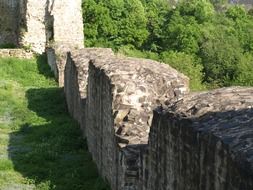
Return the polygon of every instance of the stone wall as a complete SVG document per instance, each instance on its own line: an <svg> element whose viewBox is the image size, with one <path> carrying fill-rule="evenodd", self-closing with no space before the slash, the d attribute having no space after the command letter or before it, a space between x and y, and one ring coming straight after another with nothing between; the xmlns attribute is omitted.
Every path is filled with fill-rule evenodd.
<svg viewBox="0 0 253 190"><path fill-rule="evenodd" d="M102 177L106 179L111 186L112 190L242 190L253 190L253 89L237 87L225 88L207 92L188 94L188 78L178 72L170 66L149 60L131 58L115 55L110 49L92 48L77 50L83 47L83 35L81 7L81 0L0 0L0 44L9 43L18 44L39 53L47 51L49 65L56 75L60 86L64 85L64 89L69 112L79 123L87 140L88 147ZM0 56L12 56L29 58L32 53L19 50L0 50Z"/></svg>
<svg viewBox="0 0 253 190"><path fill-rule="evenodd" d="M65 46L67 45L75 49L79 49L84 47L83 42L84 44L83 24L81 4L82 0L77 0L73 1L69 0L51 0L51 5L49 5L49 15L53 17L52 27L53 29L53 40L56 46Z"/></svg>
<svg viewBox="0 0 253 190"><path fill-rule="evenodd" d="M15 0L0 0L0 41L0 45L5 44L12 44L17 45L18 43L18 25L19 19L18 21L19 7L19 1Z"/></svg>
<svg viewBox="0 0 253 190"><path fill-rule="evenodd" d="M111 50L107 49L85 49L69 54L65 74L65 92L69 110L72 115L79 121L87 139L89 149L101 175L108 180L113 189L139 189L141 183L140 178L141 166L142 160L141 156L145 156L148 140L149 129L152 121L152 109L164 102L168 97L171 102L180 99L182 95L188 92L188 78L179 73L167 65L162 64L155 61L114 56Z"/></svg>
<svg viewBox="0 0 253 190"><path fill-rule="evenodd" d="M253 131L252 127L253 115L253 88L245 88L237 87L225 88L207 92L188 94L188 79L167 65L149 60L129 58L113 54L110 49L89 48L68 53L67 63L65 71L65 91L68 108L70 113L79 122L87 141L89 149L101 175L108 181L111 186L112 190L212 190L252 190L253 180ZM153 117L153 109L156 110Z"/></svg>
<svg viewBox="0 0 253 190"><path fill-rule="evenodd" d="M82 48L84 39L83 34L82 14L81 5L81 0L69 1L71 0L22 0L21 13L20 17L24 19L21 24L22 31L21 38L21 44L25 46L29 46L36 52L41 53L45 51L46 46L52 47L56 46L56 50L61 49L68 49L65 51L68 51L70 47L73 48Z"/></svg>
<svg viewBox="0 0 253 190"><path fill-rule="evenodd" d="M49 4L49 0L23 0L21 1L20 12L21 12L20 17L21 21L20 22L20 45L29 48L34 51L41 54L45 51L46 43L46 28L45 24L46 18L45 16L46 12L46 8Z"/></svg>
<svg viewBox="0 0 253 190"><path fill-rule="evenodd" d="M159 108L155 111L153 123L150 134L148 166L149 164L148 190L162 190L166 189L177 190L240 190L249 190L253 189L253 94L253 88L248 88L233 87L229 88L224 88L208 92L188 95L174 105L168 108Z"/></svg>
<svg viewBox="0 0 253 190"><path fill-rule="evenodd" d="M88 48L74 51L68 53L68 56L65 71L65 80L64 89L69 113L78 121L85 135L85 123L84 119L85 113L85 106L87 94L87 85L88 71L89 61L100 57L101 58L108 56L112 56L114 55L111 49L93 48Z"/></svg>
<svg viewBox="0 0 253 190"><path fill-rule="evenodd" d="M57 0L53 1L52 1L50 6L48 6L48 10L47 17L49 18L47 24L47 38L50 43L48 44L49 48L47 49L48 61L51 67L54 72L60 86L62 87L64 84L64 74L66 59L67 59L66 54L69 51L80 49L84 47L84 43L83 24L82 19L81 0L70 1L68 0Z"/></svg>
<svg viewBox="0 0 253 190"><path fill-rule="evenodd" d="M89 70L85 116L86 135L89 149L95 161L102 176L108 180L112 188L122 190L139 189L139 155L144 149L148 142L148 136L152 118L152 110L162 102L165 98L176 99L180 98L187 90L188 79L168 66L154 61L130 58L108 57L107 58L91 60L89 66Z"/></svg>
<svg viewBox="0 0 253 190"><path fill-rule="evenodd" d="M29 48L38 53L42 54L46 50L48 58L48 62L56 77L60 86L63 86L64 80L64 72L66 60L66 53L71 50L83 48L84 37L83 30L82 15L81 4L81 0L69 1L71 0L22 0L21 6L20 23L20 44Z"/></svg>
<svg viewBox="0 0 253 190"><path fill-rule="evenodd" d="M26 51L22 49L0 49L0 57L13 57L20 58L29 59L34 58L34 54L32 52Z"/></svg>

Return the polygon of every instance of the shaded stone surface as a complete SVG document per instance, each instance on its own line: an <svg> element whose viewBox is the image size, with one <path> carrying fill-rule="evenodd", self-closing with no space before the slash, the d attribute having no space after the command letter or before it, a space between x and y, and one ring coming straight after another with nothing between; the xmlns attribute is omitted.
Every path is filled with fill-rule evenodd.
<svg viewBox="0 0 253 190"><path fill-rule="evenodd" d="M65 73L65 93L70 113L78 120L83 130L84 135L87 139L89 149L101 175L107 179L113 190L200 190L205 189L216 190L239 189L252 190L252 162L253 134L252 129L253 113L252 109L253 103L253 88L233 87L198 93L188 93L188 78L179 73L167 65L149 60L130 58L114 55L110 49L88 48L69 53ZM156 110L153 118L153 109Z"/></svg>
<svg viewBox="0 0 253 190"><path fill-rule="evenodd" d="M84 48L86 49L76 50L68 53L66 66L64 75L65 79L64 89L67 102L68 109L70 114L78 121L85 135L85 124L84 120L85 110L85 105L87 94L87 85L88 71L89 61L101 57L112 56L114 55L111 49L93 48Z"/></svg>
<svg viewBox="0 0 253 190"><path fill-rule="evenodd" d="M149 60L122 57L114 54L110 49L94 48L85 48L85 49L74 51L68 54L67 62L65 72L65 80L64 89L69 111L80 124L88 143L89 149L95 161L102 176L108 180L113 189L139 189L141 183L142 161L142 157L146 157L147 149L148 134L152 119L152 109L166 100L175 101L181 98L183 94L188 93L188 78L174 70L170 66Z"/></svg>
<svg viewBox="0 0 253 190"><path fill-rule="evenodd" d="M155 112L149 139L149 147L148 170L149 176L147 176L148 184L147 189L151 190L155 189L160 190L168 189L179 190L200 190L204 189L217 190L238 189L249 190L253 189L253 92L253 88L230 87L232 88L224 88L212 91L188 95L174 105L166 109L162 108L158 108Z"/></svg>

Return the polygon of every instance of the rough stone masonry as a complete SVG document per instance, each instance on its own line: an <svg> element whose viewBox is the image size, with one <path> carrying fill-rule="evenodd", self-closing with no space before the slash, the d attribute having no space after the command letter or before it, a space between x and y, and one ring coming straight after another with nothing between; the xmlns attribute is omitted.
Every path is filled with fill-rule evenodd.
<svg viewBox="0 0 253 190"><path fill-rule="evenodd" d="M114 55L110 49L90 48L69 53L65 73L65 90L68 106L71 113L79 122L87 140L89 149L101 175L107 180L113 190L200 190L205 189L226 190L235 189L249 190L253 188L252 164L253 134L252 124L253 118L253 88L246 88L238 87L224 88L208 92L188 94L188 79L167 65L149 60L130 58ZM156 110L153 117L152 109Z"/></svg>
<svg viewBox="0 0 253 190"><path fill-rule="evenodd" d="M113 51L111 49L99 48L87 48L80 50L75 50L68 53L66 67L64 77L65 75L65 82L64 87L65 95L69 112L71 116L77 120L82 128L84 135L85 133L85 109L87 94L87 85L88 71L89 61L98 58L110 57L114 55Z"/></svg>
<svg viewBox="0 0 253 190"><path fill-rule="evenodd" d="M164 65L154 61L115 56L110 49L83 49L69 54L65 73L65 92L69 109L73 116L79 121L87 139L89 149L95 161L102 176L108 180L113 189L139 189L137 181L140 168L138 164L140 162L139 153L147 147L149 130L152 119L152 110L164 100L169 97L174 100L180 99L183 94L188 92L188 78L179 73L167 65Z"/></svg>
<svg viewBox="0 0 253 190"><path fill-rule="evenodd" d="M95 161L102 176L106 178L111 185L112 189L139 189L138 177L140 168L139 165L140 162L139 155L144 149L148 142L149 131L152 119L152 110L162 102L159 102L166 98L179 99L187 90L188 78L179 73L167 65L163 65L155 61L131 58L111 57L106 58L91 60L89 64L88 80L85 119L86 136L90 150Z"/></svg>
<svg viewBox="0 0 253 190"><path fill-rule="evenodd" d="M0 0L0 44L12 43L39 53L47 51L48 61L58 80L60 86L64 86L69 113L79 122L88 143L88 147L101 175L107 180L113 190L253 190L253 88L233 87L198 93L188 93L188 78L167 65L149 60L130 58L116 55L109 49L93 48L78 50L83 47L83 34L81 8L81 0ZM13 51L6 51L11 55ZM66 51L70 51L67 58Z"/></svg>

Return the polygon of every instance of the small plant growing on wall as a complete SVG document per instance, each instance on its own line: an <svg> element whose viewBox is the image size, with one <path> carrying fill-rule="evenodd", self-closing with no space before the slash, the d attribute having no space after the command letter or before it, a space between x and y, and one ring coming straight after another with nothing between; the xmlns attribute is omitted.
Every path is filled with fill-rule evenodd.
<svg viewBox="0 0 253 190"><path fill-rule="evenodd" d="M22 48L26 51L28 52L32 51L32 45L30 44L26 44L28 45L23 45Z"/></svg>
<svg viewBox="0 0 253 190"><path fill-rule="evenodd" d="M22 40L27 32L27 29L24 27L20 26L19 31L19 41L23 41Z"/></svg>

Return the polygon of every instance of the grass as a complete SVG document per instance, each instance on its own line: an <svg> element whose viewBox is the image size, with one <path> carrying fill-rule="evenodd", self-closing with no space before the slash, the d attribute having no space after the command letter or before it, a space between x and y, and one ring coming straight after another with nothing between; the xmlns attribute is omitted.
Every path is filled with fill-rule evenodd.
<svg viewBox="0 0 253 190"><path fill-rule="evenodd" d="M10 58L0 58L0 190L52 190L108 190L109 188L98 175L96 168L87 149L86 141L82 139L80 130L76 122L68 115L65 103L64 95L62 89L58 87L46 63L45 57L41 56L31 60L25 60Z"/></svg>

